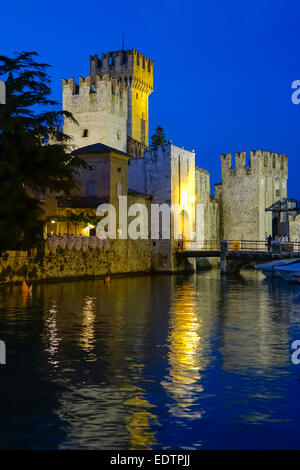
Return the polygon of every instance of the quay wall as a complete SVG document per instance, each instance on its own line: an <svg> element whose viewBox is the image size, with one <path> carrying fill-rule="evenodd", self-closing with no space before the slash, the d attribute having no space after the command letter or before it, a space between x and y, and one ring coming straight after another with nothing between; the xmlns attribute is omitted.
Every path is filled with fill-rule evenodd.
<svg viewBox="0 0 300 470"><path fill-rule="evenodd" d="M151 272L151 255L150 244L148 240L141 240L137 241L128 239L130 240L111 240L100 249L87 248L84 252L83 250L57 248L55 251L47 248L42 256L36 252L28 253L24 251L10 251L4 252L2 257L0 257L0 284L19 283L25 279L30 282L51 280L87 278L101 276L117 274Z"/></svg>

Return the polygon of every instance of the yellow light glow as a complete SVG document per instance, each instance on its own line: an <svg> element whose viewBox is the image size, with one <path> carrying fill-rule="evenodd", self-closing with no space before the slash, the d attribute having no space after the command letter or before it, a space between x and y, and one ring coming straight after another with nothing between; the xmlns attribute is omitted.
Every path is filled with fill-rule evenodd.
<svg viewBox="0 0 300 470"><path fill-rule="evenodd" d="M55 220L51 220L51 223L55 223Z"/></svg>
<svg viewBox="0 0 300 470"><path fill-rule="evenodd" d="M188 196L187 191L182 191L181 194L181 204L186 205L188 201Z"/></svg>

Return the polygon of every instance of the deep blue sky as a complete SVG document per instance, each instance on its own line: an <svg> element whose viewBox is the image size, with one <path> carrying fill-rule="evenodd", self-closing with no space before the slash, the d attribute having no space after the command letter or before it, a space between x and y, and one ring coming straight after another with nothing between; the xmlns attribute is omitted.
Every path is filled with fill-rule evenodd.
<svg viewBox="0 0 300 470"><path fill-rule="evenodd" d="M154 61L154 91L150 98L150 133L158 123L165 128L167 136L174 144L197 151L197 164L211 172L212 183L220 180L220 153L232 152L259 148L289 155L289 196L300 199L299 163L300 141L300 107L291 103L291 82L300 78L300 1L257 0L245 1L222 0L197 1L165 0L96 2L44 0L23 2L17 1L1 3L0 54L9 55L18 50L37 50L44 60L52 65L53 91L55 97L61 102L61 79L89 75L89 55L121 48L123 30L125 34L125 48L136 48Z"/></svg>

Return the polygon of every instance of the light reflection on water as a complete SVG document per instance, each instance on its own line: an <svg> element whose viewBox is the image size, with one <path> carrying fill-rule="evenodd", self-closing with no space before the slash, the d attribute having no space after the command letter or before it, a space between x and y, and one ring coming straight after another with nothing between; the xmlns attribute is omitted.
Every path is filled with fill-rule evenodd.
<svg viewBox="0 0 300 470"><path fill-rule="evenodd" d="M216 271L193 275L114 278L109 286L100 281L83 281L34 286L32 295L22 296L19 287L0 289L0 338L7 343L7 365L0 368L1 386L1 403L5 404L1 413L0 448L96 448L100 449L205 448L299 448L297 430L300 423L299 410L300 370L290 362L290 347L293 340L300 339L299 287L276 282L266 282L257 273L247 272L241 278L227 277L220 278Z"/></svg>

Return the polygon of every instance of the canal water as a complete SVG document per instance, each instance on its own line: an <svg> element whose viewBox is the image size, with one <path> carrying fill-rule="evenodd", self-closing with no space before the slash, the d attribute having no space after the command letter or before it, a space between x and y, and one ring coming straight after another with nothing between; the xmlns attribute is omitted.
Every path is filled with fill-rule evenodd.
<svg viewBox="0 0 300 470"><path fill-rule="evenodd" d="M22 294L20 287L5 287L0 289L0 339L6 342L7 364L0 366L1 402L0 449L276 449L300 449L300 367L291 362L291 343L300 338L300 286L288 285L278 281L269 282L255 272L246 272L240 277L220 277L216 270L192 275L163 275L113 278L109 286L101 280L82 281L35 285L31 295Z"/></svg>

